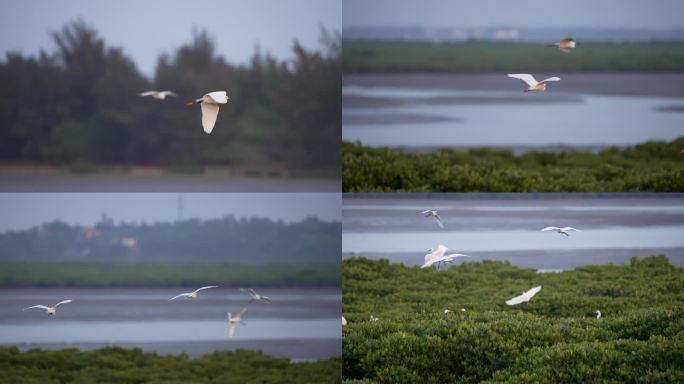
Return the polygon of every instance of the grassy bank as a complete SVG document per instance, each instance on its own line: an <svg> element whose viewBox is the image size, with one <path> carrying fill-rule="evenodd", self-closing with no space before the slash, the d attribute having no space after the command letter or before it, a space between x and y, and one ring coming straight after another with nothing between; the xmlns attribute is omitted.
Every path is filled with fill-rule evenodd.
<svg viewBox="0 0 684 384"><path fill-rule="evenodd" d="M601 43L583 42L569 55L541 44L496 42L433 43L427 42L380 41L343 41L343 73L399 72L489 72L522 71L529 73L544 71L564 72L597 71L684 71L684 42L645 42L623 43Z"/></svg>
<svg viewBox="0 0 684 384"><path fill-rule="evenodd" d="M647 142L628 149L609 148L598 153L575 151L548 152L531 151L521 155L514 155L511 150L474 149L464 152L444 149L428 153L407 153L385 148L373 148L351 143L343 143L343 192L421 191L442 192L633 192L640 191L663 192L684 192L684 154L680 153L684 145L684 137L672 142Z"/></svg>
<svg viewBox="0 0 684 384"><path fill-rule="evenodd" d="M684 269L673 267L664 255L639 260L633 258L630 265L588 266L560 273L538 274L533 270L519 268L504 262L487 261L467 263L441 271L357 258L343 261L343 312L349 323L343 330L343 378L349 382L380 383L463 383L484 382L495 383L646 382L671 383L684 381ZM542 285L542 291L529 302L511 307L504 305L505 301L536 285ZM603 317L597 320L593 312L601 309ZM371 315L378 317L379 321L368 321ZM454 312L445 315L444 308Z"/></svg>
<svg viewBox="0 0 684 384"><path fill-rule="evenodd" d="M324 264L308 266L300 265L230 265L206 264L180 265L176 264L108 264L86 263L36 263L4 262L0 265L0 287L152 287L212 285L229 286L251 285L258 286L287 287L340 286L340 265L328 265Z"/></svg>
<svg viewBox="0 0 684 384"><path fill-rule="evenodd" d="M106 348L94 351L83 352L73 349L54 351L31 350L21 353L17 347L0 349L0 383L64 383L68 382L89 383L296 383L340 383L340 359L336 358L325 361L309 363L290 363L288 359L270 357L259 352L240 350L232 352L219 352L196 359L189 359L186 355L174 356L161 356L151 353L145 353L138 349Z"/></svg>

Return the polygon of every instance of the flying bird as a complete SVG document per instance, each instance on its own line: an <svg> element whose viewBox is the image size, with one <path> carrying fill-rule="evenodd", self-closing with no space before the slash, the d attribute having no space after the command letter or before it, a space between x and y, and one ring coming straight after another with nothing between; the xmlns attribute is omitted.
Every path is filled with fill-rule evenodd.
<svg viewBox="0 0 684 384"><path fill-rule="evenodd" d="M541 290L542 286L536 286L527 291L522 293L522 295L512 298L506 301L505 303L510 306L519 304L524 302L528 302Z"/></svg>
<svg viewBox="0 0 684 384"><path fill-rule="evenodd" d="M565 234L563 235L569 236L569 231L574 231L581 232L581 231L575 228L571 227L564 227L562 228L550 226L545 228L541 229L541 231L554 231L560 234Z"/></svg>
<svg viewBox="0 0 684 384"><path fill-rule="evenodd" d="M420 212L426 217L432 217L440 227L440 228L444 228L444 226L441 218L438 214L437 210L427 210Z"/></svg>
<svg viewBox="0 0 684 384"><path fill-rule="evenodd" d="M232 338L234 333L235 329L239 323L245 324L241 319L241 315L247 311L247 309L243 308L239 313L233 316L230 311L227 313L230 324L228 328L228 334L229 338Z"/></svg>
<svg viewBox="0 0 684 384"><path fill-rule="evenodd" d="M575 48L577 44L575 40L572 38L565 38L557 42L554 43L548 46L552 47L556 47L560 49L562 51L568 53L573 49Z"/></svg>
<svg viewBox="0 0 684 384"><path fill-rule="evenodd" d="M271 299L269 297L261 295L257 293L251 288L240 288L240 291L244 292L250 295L252 297L251 298L248 303L252 303L254 301L262 301L267 303L271 303Z"/></svg>
<svg viewBox="0 0 684 384"><path fill-rule="evenodd" d="M428 253L424 257L424 263L420 268L427 268L431 266L436 264L437 269L439 269L442 263L448 263L459 257L469 257L471 256L456 253L447 255L444 254L449 250L446 246L439 244L436 250L430 249L429 248Z"/></svg>
<svg viewBox="0 0 684 384"><path fill-rule="evenodd" d="M506 76L513 78L519 79L525 82L529 86L524 92L533 91L541 91L539 92L545 91L548 82L555 82L560 81L560 77L551 77L546 79L539 82L530 74L509 74Z"/></svg>
<svg viewBox="0 0 684 384"><path fill-rule="evenodd" d="M169 300L169 301L182 297L186 297L190 299L196 299L199 291L201 291L207 289L216 288L219 286L206 286L198 289L192 292L180 294L170 299Z"/></svg>
<svg viewBox="0 0 684 384"><path fill-rule="evenodd" d="M156 91L152 90L154 91L148 91L140 93L139 96L143 97L147 97L148 96L158 100L165 100L167 96L177 96L177 94L171 91L165 90L167 91Z"/></svg>
<svg viewBox="0 0 684 384"><path fill-rule="evenodd" d="M59 306L63 304L71 303L73 300L68 299L70 300L63 300L51 307L49 307L42 305L37 305L29 307L24 309L25 310L36 308L45 310L48 316L50 316L55 315L58 307Z"/></svg>
<svg viewBox="0 0 684 384"><path fill-rule="evenodd" d="M597 316L596 317L597 320L601 318L602 315L600 310L597 310L593 313L596 313Z"/></svg>
<svg viewBox="0 0 684 384"><path fill-rule="evenodd" d="M211 133L216 122L219 110L219 104L225 104L231 100L226 91L215 91L206 94L200 98L199 98L186 104L189 106L200 103L202 112L202 125L204 130L207 134Z"/></svg>

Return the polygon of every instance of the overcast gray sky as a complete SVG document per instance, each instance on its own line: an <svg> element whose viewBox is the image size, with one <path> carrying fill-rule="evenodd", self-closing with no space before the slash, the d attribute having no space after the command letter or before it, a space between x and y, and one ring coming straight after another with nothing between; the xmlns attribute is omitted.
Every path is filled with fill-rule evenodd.
<svg viewBox="0 0 684 384"><path fill-rule="evenodd" d="M684 24L684 1L680 0L500 0L470 0L466 1L448 0L343 0L343 23L344 27L355 26L392 26L463 27L494 26L541 27L587 27L630 28L681 28Z"/></svg>
<svg viewBox="0 0 684 384"><path fill-rule="evenodd" d="M254 52L257 43L263 52L269 52L280 58L291 58L291 46L295 37L308 49L319 48L320 27L324 26L327 30L341 32L342 0L205 0L199 1L177 0L117 0L113 1L95 0L0 0L0 54L9 50L30 53L54 47L49 32L57 30L70 21L81 18L91 26L95 27L109 45L123 47L126 53L133 58L142 72L152 76L159 54L172 52L182 44L191 41L193 28L207 31L216 41L218 50L230 63L246 63Z"/></svg>
<svg viewBox="0 0 684 384"><path fill-rule="evenodd" d="M0 193L0 233L12 229L23 229L57 219L73 224L91 225L99 221L101 213L105 213L117 222L122 220L140 222L173 221L177 218L178 193ZM182 195L184 218L219 218L229 214L238 217L264 217L289 221L298 221L309 216L316 216L327 221L341 221L341 195L337 193L186 193Z"/></svg>

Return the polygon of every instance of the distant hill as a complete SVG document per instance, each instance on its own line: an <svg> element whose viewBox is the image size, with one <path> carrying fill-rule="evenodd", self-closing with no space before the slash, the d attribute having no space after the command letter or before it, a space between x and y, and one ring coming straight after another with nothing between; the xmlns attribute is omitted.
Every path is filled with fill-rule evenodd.
<svg viewBox="0 0 684 384"><path fill-rule="evenodd" d="M241 219L228 216L221 219L207 220L194 219L177 222L162 222L151 224L124 223L116 224L110 219L105 217L93 227L77 226L58 221L21 231L10 231L0 234L0 261L31 261L50 262L63 261L125 263L184 263L263 264L339 264L341 260L341 222L325 222L313 217L294 223L288 223L261 218Z"/></svg>

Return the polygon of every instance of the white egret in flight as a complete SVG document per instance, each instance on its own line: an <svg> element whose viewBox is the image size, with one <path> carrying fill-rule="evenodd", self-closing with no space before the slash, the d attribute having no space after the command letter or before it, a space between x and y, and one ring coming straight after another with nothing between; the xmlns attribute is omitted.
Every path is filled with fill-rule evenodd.
<svg viewBox="0 0 684 384"><path fill-rule="evenodd" d="M572 38L565 38L557 42L554 43L548 46L552 47L556 47L560 49L562 51L568 53L573 49L575 48L577 44L575 40Z"/></svg>
<svg viewBox="0 0 684 384"><path fill-rule="evenodd" d="M49 307L42 305L37 305L29 307L24 309L25 310L36 308L45 310L48 316L51 316L56 314L57 309L59 305L70 303L74 300L63 300L51 307Z"/></svg>
<svg viewBox="0 0 684 384"><path fill-rule="evenodd" d="M227 95L227 91L216 91L205 94L204 96L186 104L189 106L200 103L202 112L202 125L204 130L207 134L211 133L216 122L219 110L219 104L226 104L230 99Z"/></svg>
<svg viewBox="0 0 684 384"><path fill-rule="evenodd" d="M530 74L509 74L506 76L513 78L519 79L525 82L529 86L524 92L533 91L546 91L546 86L548 82L555 82L560 81L560 77L551 77L546 79L539 82Z"/></svg>
<svg viewBox="0 0 684 384"><path fill-rule="evenodd" d="M438 214L437 210L427 210L420 212L426 217L432 217L440 227L440 228L444 228L444 226L441 218Z"/></svg>
<svg viewBox="0 0 684 384"><path fill-rule="evenodd" d="M148 96L158 100L165 100L167 96L178 96L174 92L166 90L167 91L156 91L152 90L154 91L148 91L140 93L139 96L144 97L148 97Z"/></svg>
<svg viewBox="0 0 684 384"><path fill-rule="evenodd" d="M519 304L524 302L528 302L541 290L542 286L536 286L527 291L522 293L522 295L512 298L506 301L505 303L510 306Z"/></svg>
<svg viewBox="0 0 684 384"><path fill-rule="evenodd" d="M271 299L269 297L261 295L257 293L251 288L240 288L240 291L244 292L250 295L252 297L251 298L248 303L252 303L254 301L262 301L267 303L271 303Z"/></svg>
<svg viewBox="0 0 684 384"><path fill-rule="evenodd" d="M245 324L241 319L242 314L246 312L248 310L244 307L239 313L233 316L229 311L228 314L228 319L230 323L228 330L228 334L229 338L232 338L234 333L235 329L239 323Z"/></svg>
<svg viewBox="0 0 684 384"><path fill-rule="evenodd" d="M454 259L458 257L469 257L471 256L456 253L447 255L444 254L449 250L446 246L439 244L436 250L430 249L429 248L428 253L424 257L424 263L420 268L426 268L436 264L438 270L442 263L446 263L453 262Z"/></svg>
<svg viewBox="0 0 684 384"><path fill-rule="evenodd" d="M569 231L574 231L581 232L581 231L575 228L571 227L565 227L561 228L552 226L541 229L541 231L554 231L560 234L565 234L563 235L569 236Z"/></svg>
<svg viewBox="0 0 684 384"><path fill-rule="evenodd" d="M168 300L170 301L181 297L185 297L191 299L196 299L199 291L201 291L207 289L216 288L219 286L206 286L198 289L192 292L180 294Z"/></svg>

